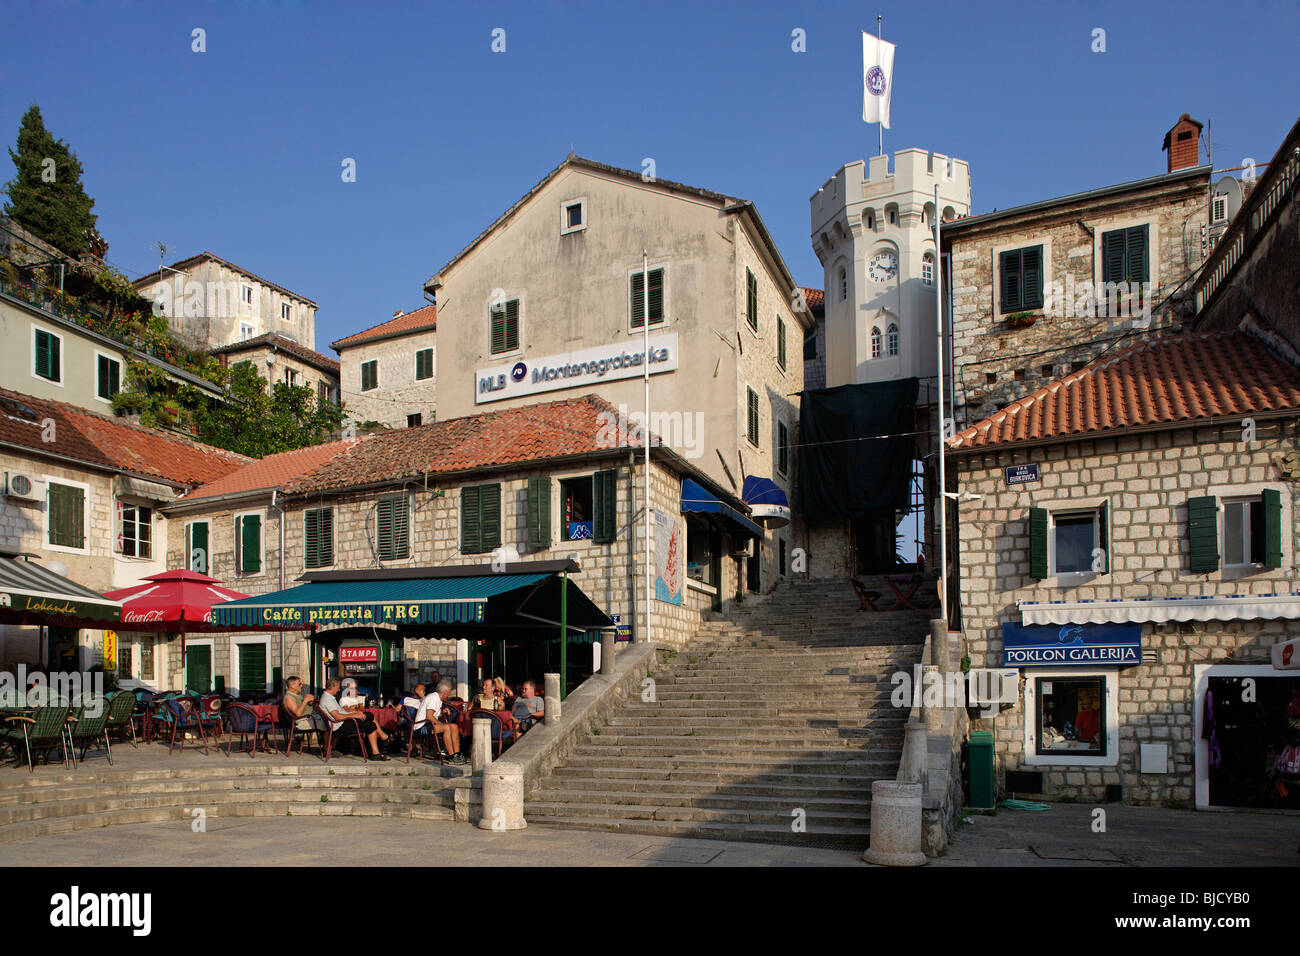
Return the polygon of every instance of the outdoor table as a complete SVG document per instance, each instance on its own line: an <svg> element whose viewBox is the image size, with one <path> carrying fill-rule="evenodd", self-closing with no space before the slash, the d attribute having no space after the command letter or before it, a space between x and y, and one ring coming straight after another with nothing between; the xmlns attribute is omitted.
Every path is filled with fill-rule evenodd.
<svg viewBox="0 0 1300 956"><path fill-rule="evenodd" d="M462 713L460 720L461 735L467 737L472 736L472 721L475 716L482 714L495 714L501 721L504 730L515 730L517 726L516 722L511 712L507 710L492 710L478 709Z"/></svg>
<svg viewBox="0 0 1300 956"><path fill-rule="evenodd" d="M905 607L913 609L920 609L909 600L922 584L923 579L920 574L910 576L896 577L885 576L886 583L898 600L893 609ZM900 586L907 586L906 595L900 591Z"/></svg>
<svg viewBox="0 0 1300 956"><path fill-rule="evenodd" d="M366 707L364 711L373 718L377 726L386 732L391 732L396 730L398 726L398 713L396 707Z"/></svg>
<svg viewBox="0 0 1300 956"><path fill-rule="evenodd" d="M281 721L281 707L277 704L252 704L248 705L255 715L258 721L268 721L274 724L279 724Z"/></svg>

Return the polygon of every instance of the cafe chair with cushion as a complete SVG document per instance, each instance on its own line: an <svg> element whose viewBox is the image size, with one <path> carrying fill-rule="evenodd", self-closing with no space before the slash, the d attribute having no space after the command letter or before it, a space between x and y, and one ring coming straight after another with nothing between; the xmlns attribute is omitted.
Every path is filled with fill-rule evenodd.
<svg viewBox="0 0 1300 956"><path fill-rule="evenodd" d="M199 700L197 709L201 720L214 740L222 735L223 729L223 706L228 697L220 694L213 693L202 696Z"/></svg>
<svg viewBox="0 0 1300 956"><path fill-rule="evenodd" d="M236 736L240 737L241 753L245 743L251 738L249 749L250 757L255 757L259 739L265 744L269 744L271 751L278 754L278 749L270 736L275 727L274 721L267 718L260 718L250 706L233 700L225 702L225 716L227 723L227 757L231 755L233 741Z"/></svg>
<svg viewBox="0 0 1300 956"><path fill-rule="evenodd" d="M355 720L342 721L338 732L340 741L351 738L349 731L354 735L363 761L368 762L368 758L365 741L360 730L360 722ZM314 712L322 723L322 733L324 740L324 759L327 764L331 755L336 733L332 728L332 722L325 714L317 702L313 707Z"/></svg>
<svg viewBox="0 0 1300 956"><path fill-rule="evenodd" d="M426 744L431 741L440 764L446 763L441 740L433 730L431 721L426 719L424 726L418 729L413 729L417 712L417 708L402 705L399 715L399 732L406 737L406 762L409 763L413 743L418 738L419 758L424 760Z"/></svg>
<svg viewBox="0 0 1300 956"><path fill-rule="evenodd" d="M314 713L304 717L295 717L284 705L284 701L279 700L280 725L285 735L285 747L284 756L289 756L294 740L299 742L298 753L302 755L304 744L310 745L310 738L315 735L322 752L324 748L324 737L319 727L319 722ZM297 727L297 720L307 720L308 727Z"/></svg>
<svg viewBox="0 0 1300 956"><path fill-rule="evenodd" d="M124 741L129 737L133 747L135 746L135 735L133 719L136 708L136 700L134 695L125 691L116 691L108 699L107 729L110 735L120 735L120 739Z"/></svg>
<svg viewBox="0 0 1300 956"><path fill-rule="evenodd" d="M0 722L0 739L11 746L21 763L21 755L25 752L30 771L34 772L33 752L40 754L57 746L62 749L66 767L70 756L70 751L65 734L70 708L65 705L36 708L30 716L11 716ZM19 742L23 749L19 750Z"/></svg>
<svg viewBox="0 0 1300 956"><path fill-rule="evenodd" d="M491 740L496 743L497 756L501 757L504 741L513 741L516 735L514 729L507 728L503 719L497 712L480 709L474 711L470 714L471 720L482 717L488 718L491 722Z"/></svg>
<svg viewBox="0 0 1300 956"><path fill-rule="evenodd" d="M84 758L91 745L103 741L110 766L112 765L111 746L109 741L107 725L109 713L109 702L101 698L83 700L70 717L68 731L73 746L72 755L74 769L78 758L76 747L81 746L80 759Z"/></svg>
<svg viewBox="0 0 1300 956"><path fill-rule="evenodd" d="M179 735L182 753L184 746L184 740L186 732L194 732L198 734L202 742L204 753L208 754L206 725L198 709L198 701L186 696L168 698L164 702L166 723L170 725L169 755L172 753Z"/></svg>

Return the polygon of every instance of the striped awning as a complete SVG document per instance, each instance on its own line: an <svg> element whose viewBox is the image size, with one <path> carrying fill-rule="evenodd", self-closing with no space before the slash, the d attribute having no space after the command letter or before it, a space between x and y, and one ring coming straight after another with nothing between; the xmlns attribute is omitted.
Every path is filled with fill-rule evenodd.
<svg viewBox="0 0 1300 956"><path fill-rule="evenodd" d="M93 619L112 623L120 619L122 606L120 602L108 599L99 593L70 580L33 561L0 555L0 622L30 624L67 624L83 619Z"/></svg>
<svg viewBox="0 0 1300 956"><path fill-rule="evenodd" d="M1289 593L1216 595L1200 596L1035 602L1020 601L1018 605L1024 625L1141 622L1156 622L1300 619L1300 594Z"/></svg>
<svg viewBox="0 0 1300 956"><path fill-rule="evenodd" d="M545 573L502 574L439 578L400 578L369 580L316 581L260 596L212 605L213 625L230 627L283 625L286 629L348 625L396 625L482 622L488 599L538 583L552 575Z"/></svg>

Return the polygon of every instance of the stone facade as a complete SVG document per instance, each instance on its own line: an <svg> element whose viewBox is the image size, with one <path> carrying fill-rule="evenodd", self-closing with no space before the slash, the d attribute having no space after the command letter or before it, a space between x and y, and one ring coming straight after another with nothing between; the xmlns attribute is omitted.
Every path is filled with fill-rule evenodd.
<svg viewBox="0 0 1300 956"><path fill-rule="evenodd" d="M1052 444L1027 450L950 454L949 467L958 474L961 489L983 497L959 504L960 591L963 629L973 667L1001 667L1001 623L1022 620L1016 602L1290 593L1299 525L1294 486L1280 479L1273 460L1294 448L1294 430L1261 418L1253 441L1244 440L1243 425L1236 423ZM1205 621L1142 625L1142 664L1123 668L1077 667L1023 671L1020 702L990 718L973 719L972 728L993 731L999 782L1005 770L1042 770L1046 795L1101 801L1108 785L1121 785L1126 802L1175 805L1192 804L1204 757L1195 733L1198 698L1197 679L1205 667L1265 661L1272 645L1300 634L1300 621L1282 620ZM1082 765L1031 753L1027 739L1028 682L1040 675L1063 677L1105 674L1117 722L1117 747L1102 764ZM1282 504L1281 567L1271 571L1258 566L1200 574L1190 573L1186 501L1192 496L1258 496L1265 488L1280 491ZM1052 577L1039 581L1030 577L1028 508L1083 508L1109 502L1110 572ZM1138 749L1145 743L1168 747L1168 773L1142 773ZM1031 462L1040 465L1040 482L1007 487L1002 469Z"/></svg>
<svg viewBox="0 0 1300 956"><path fill-rule="evenodd" d="M349 346L338 347L341 367L341 389L347 417L360 424L374 421L393 428L407 427L411 415L421 415L419 424L429 424L437 419L437 363L436 330L429 329ZM433 377L417 381L417 353L426 349L432 350ZM377 387L363 391L361 365L373 361L377 362ZM452 370L453 377L458 374L465 388L469 388L469 376L461 370Z"/></svg>
<svg viewBox="0 0 1300 956"><path fill-rule="evenodd" d="M1124 334L1136 330L1168 328L1189 321L1192 304L1186 279L1205 260L1204 228L1208 223L1209 168L1199 167L1091 193L978 216L944 225L941 240L953 264L952 325L957 428L978 421L1018 398L1095 359ZM1150 299L1134 318L1131 298L1112 304L1103 290L1102 237L1107 231L1147 225L1150 246L1147 257ZM1012 327L1002 307L998 262L1002 252L1042 245L1044 307L1029 310L1035 317L1031 325Z"/></svg>

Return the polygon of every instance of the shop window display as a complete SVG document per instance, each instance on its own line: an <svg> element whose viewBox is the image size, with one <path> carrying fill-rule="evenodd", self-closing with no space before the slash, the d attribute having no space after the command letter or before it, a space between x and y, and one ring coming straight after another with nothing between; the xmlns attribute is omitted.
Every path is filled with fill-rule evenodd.
<svg viewBox="0 0 1300 956"><path fill-rule="evenodd" d="M1078 756L1104 756L1106 752L1106 734L1104 724L1104 677L1085 678L1039 678L1037 682L1037 750L1039 754L1067 753Z"/></svg>

